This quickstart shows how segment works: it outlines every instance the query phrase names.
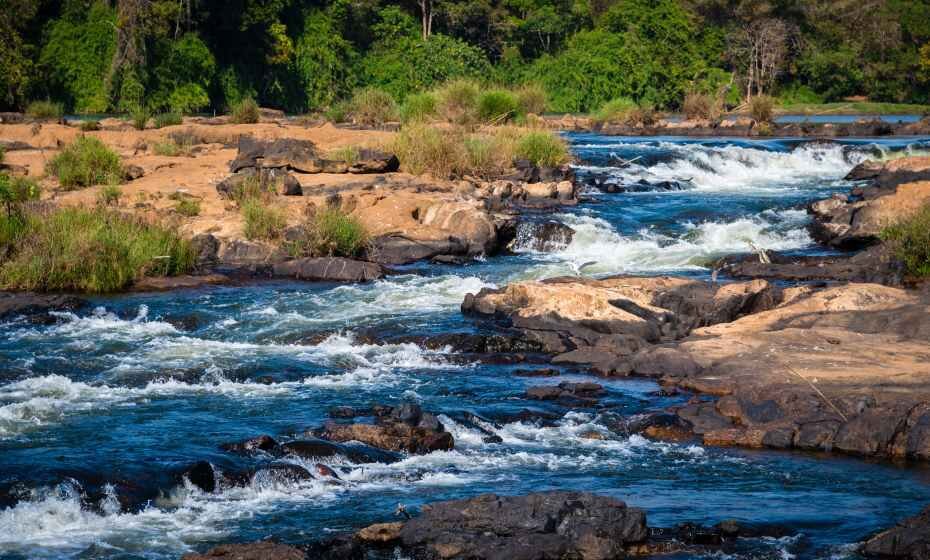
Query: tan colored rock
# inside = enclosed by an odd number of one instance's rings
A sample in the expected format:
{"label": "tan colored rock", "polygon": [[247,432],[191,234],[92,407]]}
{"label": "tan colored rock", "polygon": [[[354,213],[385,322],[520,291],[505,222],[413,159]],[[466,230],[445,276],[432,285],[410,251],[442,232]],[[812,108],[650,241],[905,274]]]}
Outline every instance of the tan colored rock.
{"label": "tan colored rock", "polygon": [[379,523],[371,525],[360,530],[356,534],[356,538],[365,542],[374,543],[388,543],[397,541],[400,537],[400,533],[403,527],[403,522],[392,522],[388,523]]}

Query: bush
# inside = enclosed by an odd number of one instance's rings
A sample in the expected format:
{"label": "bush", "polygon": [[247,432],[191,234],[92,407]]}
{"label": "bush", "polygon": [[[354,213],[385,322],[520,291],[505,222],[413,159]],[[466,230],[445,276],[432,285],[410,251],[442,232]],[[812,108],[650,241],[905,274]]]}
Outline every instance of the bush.
{"label": "bush", "polygon": [[521,112],[527,114],[541,114],[545,112],[547,108],[548,102],[547,94],[543,88],[536,84],[527,84],[516,90],[516,94]]}
{"label": "bush", "polygon": [[721,112],[718,101],[710,94],[694,92],[689,92],[685,97],[682,103],[682,111],[687,119],[692,120],[716,120],[720,115]]}
{"label": "bush", "polygon": [[597,122],[603,123],[612,122],[626,122],[629,117],[638,107],[635,101],[626,97],[619,97],[610,100],[601,106],[601,108],[592,115],[592,119]]}
{"label": "bush", "polygon": [[463,160],[459,167],[460,174],[466,174],[488,179],[500,176],[513,166],[514,137],[506,132],[506,129],[500,129],[493,135],[475,134],[465,138],[461,144],[464,149]]}
{"label": "bush", "polygon": [[333,104],[324,111],[323,116],[329,121],[333,123],[341,123],[345,122],[349,119],[350,109],[350,105],[349,101],[340,101]]}
{"label": "bush", "polygon": [[189,198],[181,198],[175,206],[175,211],[183,216],[190,217],[198,216],[201,210],[199,201]]}
{"label": "bush", "polygon": [[5,207],[7,218],[18,212],[21,205],[27,202],[37,200],[41,197],[41,191],[39,186],[34,180],[24,177],[19,177],[11,176],[5,173],[0,173],[0,203]]}
{"label": "bush", "polygon": [[183,119],[181,113],[175,112],[167,112],[158,114],[154,118],[154,127],[158,129],[169,126],[179,125],[183,123]]}
{"label": "bush", "polygon": [[244,234],[248,240],[272,240],[280,238],[286,225],[286,217],[284,211],[272,205],[259,197],[247,197],[241,203],[241,209],[244,220]]}
{"label": "bush", "polygon": [[120,157],[106,146],[99,139],[88,136],[82,136],[66,147],[47,164],[47,173],[57,177],[61,185],[68,189],[86,187],[101,184],[115,184],[120,182],[122,177],[122,168]]}
{"label": "bush", "polygon": [[314,212],[306,225],[307,236],[303,246],[298,249],[303,253],[312,256],[333,256],[356,257],[367,247],[369,236],[365,228],[357,219],[338,208],[329,206]]}
{"label": "bush", "polygon": [[130,119],[132,122],[134,128],[138,130],[145,130],[151,115],[147,109],[143,107],[136,107],[130,114]]}
{"label": "bush", "polygon": [[504,90],[489,90],[479,93],[477,100],[477,106],[478,116],[483,122],[498,123],[502,123],[515,117],[519,112],[520,107],[518,98],[514,93]]}
{"label": "bush", "polygon": [[117,185],[105,185],[99,190],[97,197],[97,203],[102,206],[113,206],[118,204],[122,194],[122,189]]}
{"label": "bush", "polygon": [[259,106],[253,98],[247,97],[232,106],[231,111],[231,119],[233,123],[240,124],[254,124],[259,122],[260,116]]}
{"label": "bush", "polygon": [[187,156],[191,156],[192,145],[189,138],[186,139],[182,137],[182,143],[170,138],[163,142],[159,142],[154,145],[153,150],[156,155],[170,157]]}
{"label": "bush", "polygon": [[390,148],[398,157],[404,170],[409,173],[416,174],[430,173],[439,178],[448,178],[458,167],[460,162],[462,137],[456,130],[444,130],[421,124],[416,124],[403,127],[396,136]]}
{"label": "bush", "polygon": [[474,81],[459,79],[446,84],[436,92],[437,98],[437,111],[440,117],[452,123],[462,125],[472,125],[478,120],[478,109],[477,105],[480,89]]}
{"label": "bush", "polygon": [[554,167],[559,166],[569,161],[569,151],[566,142],[554,133],[545,131],[533,131],[525,134],[517,140],[514,156],[519,159],[525,159],[538,166]]}
{"label": "bush", "polygon": [[64,113],[64,108],[62,104],[49,101],[34,101],[27,106],[26,113],[30,117],[38,119],[49,119],[60,120]]}
{"label": "bush", "polygon": [[908,274],[918,277],[930,277],[930,204],[922,207],[916,214],[882,230],[881,238],[892,245],[896,258],[902,262]]}
{"label": "bush", "polygon": [[374,88],[365,88],[355,92],[349,102],[349,114],[355,123],[368,126],[377,126],[396,119],[398,114],[397,104],[391,95],[381,90]]}
{"label": "bush", "polygon": [[34,212],[27,216],[23,232],[14,247],[13,256],[0,267],[0,286],[6,289],[41,291],[76,291],[96,293],[111,292],[125,288],[133,281],[144,276],[161,276],[187,273],[193,266],[194,254],[189,243],[167,229],[131,218],[106,209],[61,208],[42,213]]}
{"label": "bush", "polygon": [[772,121],[774,114],[774,99],[767,95],[758,95],[751,98],[749,104],[750,112],[752,119],[759,123],[768,123]]}
{"label": "bush", "polygon": [[400,109],[400,118],[403,123],[411,123],[424,122],[429,120],[436,116],[437,108],[437,99],[436,95],[430,92],[413,94],[408,95]]}
{"label": "bush", "polygon": [[89,119],[81,121],[79,126],[81,131],[85,132],[100,131],[100,121],[96,120]]}

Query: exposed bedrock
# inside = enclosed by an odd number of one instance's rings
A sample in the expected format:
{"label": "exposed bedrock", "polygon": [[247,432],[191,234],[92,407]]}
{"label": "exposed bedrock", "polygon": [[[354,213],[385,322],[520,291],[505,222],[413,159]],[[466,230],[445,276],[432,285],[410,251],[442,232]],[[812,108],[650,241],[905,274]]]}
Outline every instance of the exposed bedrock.
{"label": "exposed bedrock", "polygon": [[455,444],[452,434],[447,431],[434,414],[422,411],[418,405],[406,404],[396,407],[378,407],[373,423],[364,423],[360,422],[344,423],[328,420],[322,427],[310,432],[314,436],[334,442],[348,442],[357,441],[383,450],[399,452],[424,453],[440,450],[451,450]]}
{"label": "exposed bedrock", "polygon": [[903,560],[930,560],[930,506],[917,515],[902,521],[894,527],[879,533],[868,539],[863,545],[860,550],[864,555],[879,558],[895,558]]}
{"label": "exposed bedrock", "polygon": [[663,384],[721,398],[695,401],[674,411],[681,422],[671,423],[669,431],[653,427],[653,435],[680,438],[684,430],[702,438],[706,444],[836,451],[859,455],[930,460],[930,293],[864,283],[779,288],[761,279],[719,286],[687,279],[618,277],[603,280],[569,279],[518,283],[466,297],[462,310],[483,315],[542,344],[553,355],[552,362],[587,366],[598,375],[633,375],[653,377]]}

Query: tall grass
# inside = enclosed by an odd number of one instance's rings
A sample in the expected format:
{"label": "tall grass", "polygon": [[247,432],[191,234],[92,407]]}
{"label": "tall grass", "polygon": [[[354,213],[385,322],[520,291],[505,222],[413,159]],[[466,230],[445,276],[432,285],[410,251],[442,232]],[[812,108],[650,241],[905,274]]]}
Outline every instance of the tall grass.
{"label": "tall grass", "polygon": [[517,89],[515,92],[521,112],[527,114],[534,114],[538,115],[545,112],[547,108],[548,102],[547,94],[543,88],[537,84],[526,84]]}
{"label": "tall grass", "polygon": [[918,277],[930,277],[930,204],[926,204],[915,214],[883,229],[879,236],[893,247],[895,257],[902,262],[908,274]]}
{"label": "tall grass", "polygon": [[545,167],[556,167],[568,162],[570,157],[566,142],[560,137],[551,132],[545,131],[532,131],[525,134],[517,140],[514,156],[519,159],[525,159],[538,166]]}
{"label": "tall grass", "polygon": [[350,145],[330,150],[327,154],[327,159],[334,161],[342,162],[350,166],[358,162],[361,156],[360,148]]}
{"label": "tall grass", "polygon": [[67,146],[47,164],[47,172],[51,175],[57,177],[62,187],[69,189],[74,189],[101,184],[115,184],[120,182],[122,178],[122,164],[119,156],[111,150],[100,140],[94,137],[82,136]]}
{"label": "tall grass", "polygon": [[749,108],[752,119],[759,123],[770,123],[774,116],[775,99],[767,95],[758,95],[751,98],[749,104]]}
{"label": "tall grass", "polygon": [[164,128],[162,127],[181,125],[183,122],[183,118],[180,112],[166,112],[156,115],[153,120],[155,128]]}
{"label": "tall grass", "polygon": [[254,197],[243,200],[240,207],[244,221],[244,234],[248,240],[275,240],[280,238],[286,225],[286,216],[283,210],[275,206],[270,202],[262,198]]}
{"label": "tall grass", "polygon": [[365,88],[355,92],[349,102],[349,114],[355,123],[367,126],[379,126],[398,118],[398,108],[396,102],[390,94],[377,88]]}
{"label": "tall grass", "polygon": [[712,95],[698,92],[689,92],[685,97],[682,103],[682,111],[687,119],[696,120],[717,120],[722,112],[719,101]]}
{"label": "tall grass", "polygon": [[597,111],[591,115],[592,120],[599,123],[617,123],[624,124],[628,126],[648,126],[654,124],[656,120],[656,114],[653,106],[642,104],[638,104],[630,98],[624,97],[618,97],[607,102]]}
{"label": "tall grass", "polygon": [[194,254],[189,243],[166,228],[146,223],[106,209],[59,208],[26,214],[23,230],[13,246],[12,256],[0,266],[0,285],[5,289],[41,291],[76,291],[94,293],[112,292],[126,288],[135,280],[145,276],[161,276],[183,274],[193,268]]}
{"label": "tall grass", "polygon": [[310,217],[305,225],[306,237],[297,248],[298,254],[318,257],[329,256],[356,257],[364,251],[369,242],[369,234],[362,224],[356,218],[336,207],[328,206],[314,212]]}
{"label": "tall grass", "polygon": [[254,124],[259,122],[260,118],[260,109],[256,101],[250,97],[246,97],[231,107],[231,119],[234,124]]}
{"label": "tall grass", "polygon": [[437,101],[437,112],[440,117],[451,123],[461,125],[472,125],[479,120],[478,101],[480,93],[480,88],[475,82],[464,79],[458,79],[448,82],[436,91]]}
{"label": "tall grass", "polygon": [[462,139],[461,134],[453,130],[444,130],[424,124],[415,124],[403,128],[396,136],[389,150],[396,154],[404,170],[413,174],[418,174],[430,173],[438,177],[449,177],[458,167],[461,157],[461,151]]}
{"label": "tall grass", "polygon": [[436,95],[431,92],[424,92],[408,95],[400,108],[399,113],[400,119],[402,123],[416,123],[428,121],[436,116],[438,99]]}
{"label": "tall grass", "polygon": [[482,91],[477,98],[477,110],[479,119],[484,122],[493,123],[503,123],[512,119],[518,115],[520,111],[520,104],[517,95],[509,91],[501,89]]}
{"label": "tall grass", "polygon": [[129,116],[133,127],[138,130],[145,130],[151,115],[150,111],[144,107],[139,106],[132,110]]}
{"label": "tall grass", "polygon": [[60,120],[64,113],[64,106],[60,103],[56,103],[49,101],[33,101],[26,107],[26,114],[32,118],[41,119],[49,119]]}

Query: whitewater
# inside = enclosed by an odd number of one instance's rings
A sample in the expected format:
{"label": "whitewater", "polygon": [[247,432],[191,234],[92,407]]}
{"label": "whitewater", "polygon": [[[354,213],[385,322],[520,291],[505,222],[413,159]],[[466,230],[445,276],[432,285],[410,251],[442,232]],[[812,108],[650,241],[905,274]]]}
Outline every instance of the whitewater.
{"label": "whitewater", "polygon": [[[560,368],[559,376],[527,379],[512,373],[524,365],[478,359],[423,340],[442,333],[485,333],[486,327],[458,311],[465,295],[518,280],[572,275],[667,274],[709,279],[719,257],[761,249],[799,254],[823,253],[807,233],[806,203],[852,186],[842,178],[860,161],[918,153],[930,147],[926,139],[810,141],[603,137],[592,134],[571,134],[579,182],[597,179],[637,187],[637,192],[609,193],[587,186],[579,207],[529,215],[531,220],[560,222],[575,230],[571,240],[542,252],[517,243],[511,255],[489,256],[463,266],[416,263],[381,281],[356,285],[273,282],[153,294],[132,294],[93,298],[94,309],[55,314],[52,321],[35,323],[17,317],[0,326],[0,558],[59,558],[168,559],[220,543],[275,537],[286,542],[304,542],[389,519],[399,503],[413,510],[426,503],[490,492],[513,494],[550,489],[576,489],[613,495],[648,511],[651,526],[669,526],[686,521],[712,524],[728,518],[789,527],[793,536],[782,539],[746,539],[735,558],[854,558],[852,543],[869,532],[914,513],[930,500],[930,476],[926,471],[845,459],[656,442],[623,432],[623,418],[674,405],[687,396],[661,394],[653,381],[637,379],[597,380],[607,389],[602,408],[579,412],[523,398],[527,386],[591,379],[572,368]],[[326,421],[332,407],[406,403],[434,412],[455,438],[455,450],[403,456],[397,461],[356,463],[341,455],[325,460],[340,477],[292,482],[255,474],[243,486],[207,493],[173,474],[198,461],[208,461],[222,472],[242,471],[276,460],[312,468],[315,462],[293,457],[235,457],[218,446],[265,433],[285,442]]]}

